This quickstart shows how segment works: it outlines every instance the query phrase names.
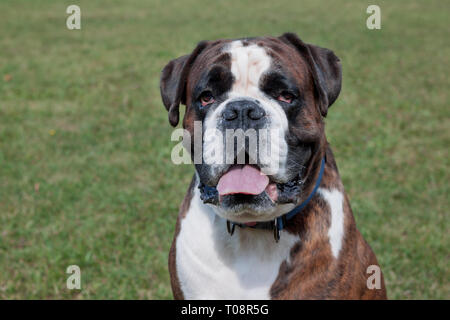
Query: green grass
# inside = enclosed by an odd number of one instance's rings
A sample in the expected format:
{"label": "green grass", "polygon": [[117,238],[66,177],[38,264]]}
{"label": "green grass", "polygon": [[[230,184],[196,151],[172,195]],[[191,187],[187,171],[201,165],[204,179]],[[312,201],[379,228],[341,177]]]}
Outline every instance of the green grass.
{"label": "green grass", "polygon": [[[377,1],[382,11],[382,30],[372,31],[365,28],[367,1],[245,1],[234,0],[132,1],[0,1],[0,298],[101,299],[171,299],[167,260],[177,212],[193,171],[191,166],[176,166],[171,163],[170,127],[159,94],[159,72],[169,60],[191,51],[199,40],[264,35],[278,35],[287,31],[297,32],[305,41],[333,49],[342,61],[344,72],[342,95],[328,113],[327,130],[359,228],[376,253],[385,275],[389,298],[395,299],[449,299],[449,162],[448,149],[450,145],[449,79],[450,35],[448,24],[449,3],[442,1]],[[82,13],[82,30],[67,31],[65,8],[71,4],[80,4]],[[82,274],[82,290],[69,291],[66,287],[66,267],[72,264],[80,265]]]}

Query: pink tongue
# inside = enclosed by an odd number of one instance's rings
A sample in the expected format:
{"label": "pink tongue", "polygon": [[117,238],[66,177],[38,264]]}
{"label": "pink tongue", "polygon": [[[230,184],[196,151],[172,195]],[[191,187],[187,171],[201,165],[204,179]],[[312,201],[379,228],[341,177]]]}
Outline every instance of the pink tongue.
{"label": "pink tongue", "polygon": [[262,193],[269,184],[269,178],[254,167],[246,165],[242,168],[234,168],[229,171],[221,177],[218,183],[217,188],[219,195],[238,194],[236,193],[255,195]]}

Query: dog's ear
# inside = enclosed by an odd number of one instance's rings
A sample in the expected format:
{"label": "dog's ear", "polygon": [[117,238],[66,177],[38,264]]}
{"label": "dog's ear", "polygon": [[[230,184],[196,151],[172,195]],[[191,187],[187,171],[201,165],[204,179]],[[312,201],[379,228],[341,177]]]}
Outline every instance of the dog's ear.
{"label": "dog's ear", "polygon": [[342,78],[342,67],[339,58],[330,50],[313,45],[304,43],[296,34],[290,33],[286,33],[279,37],[283,41],[295,47],[300,54],[306,59],[311,71],[317,95],[319,99],[319,106],[322,116],[326,117],[329,108],[337,98],[341,90]]}
{"label": "dog's ear", "polygon": [[207,41],[201,41],[191,54],[180,57],[169,62],[162,71],[160,81],[160,89],[163,102],[168,112],[168,116],[170,124],[175,127],[179,121],[179,103],[186,104],[186,87],[187,79],[191,67],[196,58],[203,50],[207,45]]}

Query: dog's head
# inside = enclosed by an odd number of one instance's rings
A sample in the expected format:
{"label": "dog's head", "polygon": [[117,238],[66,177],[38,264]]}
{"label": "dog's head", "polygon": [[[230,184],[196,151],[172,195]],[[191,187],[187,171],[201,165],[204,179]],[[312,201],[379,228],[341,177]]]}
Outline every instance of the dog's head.
{"label": "dog's head", "polygon": [[341,88],[341,64],[332,51],[305,43],[294,34],[288,33],[277,38],[267,37],[200,42],[191,54],[173,60],[163,69],[160,83],[163,102],[169,113],[169,121],[174,127],[179,123],[179,103],[187,106],[182,126],[190,133],[191,138],[184,144],[190,152],[195,165],[203,201],[213,206],[218,214],[227,219],[238,222],[262,221],[269,220],[285,212],[284,207],[292,207],[301,200],[307,190],[312,169],[317,168],[324,154],[326,142],[323,119],[338,96]]}

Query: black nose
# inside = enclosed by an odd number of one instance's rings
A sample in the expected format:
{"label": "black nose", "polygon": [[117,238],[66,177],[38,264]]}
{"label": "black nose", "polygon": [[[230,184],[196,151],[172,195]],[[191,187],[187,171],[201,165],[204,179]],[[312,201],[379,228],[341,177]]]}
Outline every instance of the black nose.
{"label": "black nose", "polygon": [[257,102],[252,101],[248,100],[236,100],[228,103],[224,110],[222,114],[223,119],[227,121],[239,121],[245,124],[256,122],[264,117],[266,114],[263,108],[259,106]]}

